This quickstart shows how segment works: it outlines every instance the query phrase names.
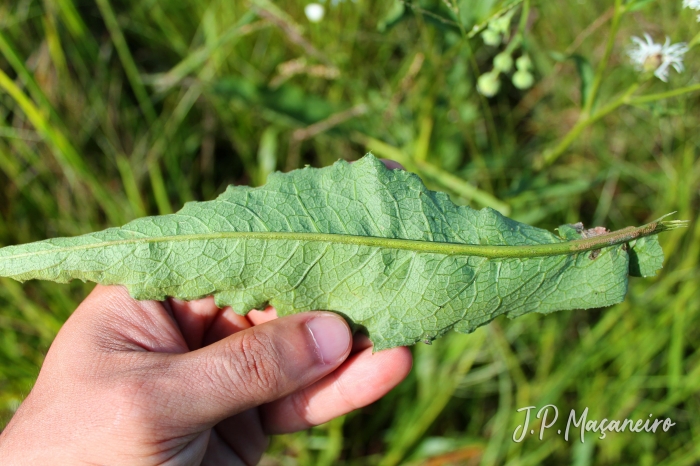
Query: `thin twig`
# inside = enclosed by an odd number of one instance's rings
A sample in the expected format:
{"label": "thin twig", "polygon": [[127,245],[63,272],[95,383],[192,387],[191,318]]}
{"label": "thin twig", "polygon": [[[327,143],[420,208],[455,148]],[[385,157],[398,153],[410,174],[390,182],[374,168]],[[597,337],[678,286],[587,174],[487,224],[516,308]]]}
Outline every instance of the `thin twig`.
{"label": "thin twig", "polygon": [[695,84],[689,86],[668,91],[660,93],[639,96],[629,99],[629,104],[632,105],[642,104],[664,99],[674,97],[688,93],[693,92],[700,90],[700,84]]}
{"label": "thin twig", "polygon": [[591,112],[596,101],[597,95],[603,80],[607,66],[613,51],[615,40],[619,27],[621,18],[624,13],[624,8],[621,0],[615,0],[615,7],[608,39],[603,57],[599,63],[588,97],[584,105],[582,116],[588,116]]}
{"label": "thin twig", "polygon": [[638,89],[640,84],[636,83],[631,86],[615,100],[592,115],[581,118],[569,131],[553,149],[544,152],[541,157],[536,160],[533,167],[537,170],[547,167],[554,163],[578,137],[584,129],[606,116],[621,106],[630,102],[631,95]]}

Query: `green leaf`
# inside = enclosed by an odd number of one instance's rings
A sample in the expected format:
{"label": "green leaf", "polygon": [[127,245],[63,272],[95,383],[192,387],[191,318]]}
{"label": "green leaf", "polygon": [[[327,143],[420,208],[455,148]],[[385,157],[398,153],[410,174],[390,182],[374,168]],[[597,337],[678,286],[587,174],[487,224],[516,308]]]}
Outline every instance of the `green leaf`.
{"label": "green leaf", "polygon": [[[567,241],[552,233],[510,220],[492,209],[475,210],[453,204],[445,193],[429,192],[417,176],[401,170],[390,170],[370,154],[353,165],[343,161],[322,169],[306,168],[285,174],[273,172],[263,188],[230,187],[215,201],[188,204],[177,214],[137,219],[124,226],[73,238],[60,238],[0,249],[0,275],[22,280],[37,278],[65,282],[75,278],[126,286],[134,298],[163,300],[167,295],[189,300],[213,294],[219,307],[229,305],[242,314],[270,303],[281,315],[310,310],[324,309],[339,312],[355,325],[364,329],[375,344],[375,350],[433,340],[450,329],[468,333],[504,313],[512,318],[526,313],[607,306],[623,300],[627,289],[629,256],[627,242],[682,225],[678,222],[656,222],[637,228],[631,227],[613,233]],[[646,273],[660,266],[657,254],[636,254],[639,270]]]}
{"label": "green leaf", "polygon": [[594,70],[588,59],[581,55],[575,54],[570,57],[574,62],[580,79],[581,107],[585,105],[589,97],[591,87],[594,80],[595,74]]}
{"label": "green leaf", "polygon": [[565,240],[574,240],[582,238],[581,234],[583,229],[581,224],[575,225],[569,224],[561,225],[555,230],[558,231],[560,237]]}
{"label": "green leaf", "polygon": [[639,10],[656,1],[657,0],[631,0],[625,4],[625,10],[628,12],[636,11]]}
{"label": "green leaf", "polygon": [[662,269],[664,258],[663,251],[656,236],[644,237],[637,240],[630,244],[630,265],[629,272],[631,276],[642,277],[647,277],[654,276],[658,270]]}
{"label": "green leaf", "polygon": [[403,2],[399,0],[394,0],[386,13],[381,20],[377,23],[377,30],[380,32],[385,32],[396,24],[404,17],[405,11],[405,6]]}

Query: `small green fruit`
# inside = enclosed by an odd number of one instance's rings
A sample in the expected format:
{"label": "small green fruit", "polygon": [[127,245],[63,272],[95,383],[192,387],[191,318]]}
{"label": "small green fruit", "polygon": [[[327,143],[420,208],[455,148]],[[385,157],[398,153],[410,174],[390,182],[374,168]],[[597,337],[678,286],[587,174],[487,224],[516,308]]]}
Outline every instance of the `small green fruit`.
{"label": "small green fruit", "polygon": [[516,60],[516,69],[526,71],[531,69],[532,65],[531,59],[530,59],[528,55],[523,55]]}
{"label": "small green fruit", "polygon": [[482,74],[478,79],[477,84],[477,88],[480,93],[487,97],[491,97],[497,94],[500,88],[500,84],[499,75],[498,71],[494,70],[487,73]]}
{"label": "small green fruit", "polygon": [[513,60],[510,54],[506,52],[502,52],[495,56],[493,62],[494,68],[501,72],[506,73],[510,72],[513,66]]}
{"label": "small green fruit", "polygon": [[485,44],[491,46],[496,46],[500,45],[501,41],[501,35],[500,33],[489,28],[482,32],[481,36]]}
{"label": "small green fruit", "polygon": [[534,78],[532,74],[525,70],[521,69],[515,72],[513,76],[512,81],[515,87],[522,90],[532,87],[534,82]]}

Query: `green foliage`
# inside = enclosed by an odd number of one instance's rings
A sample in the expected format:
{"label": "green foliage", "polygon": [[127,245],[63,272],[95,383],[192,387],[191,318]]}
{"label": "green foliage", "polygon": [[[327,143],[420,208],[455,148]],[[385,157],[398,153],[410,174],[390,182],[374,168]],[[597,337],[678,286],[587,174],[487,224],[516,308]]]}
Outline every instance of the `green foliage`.
{"label": "green foliage", "polygon": [[[549,232],[506,219],[492,208],[479,211],[454,205],[445,194],[428,191],[417,176],[398,170],[390,170],[370,154],[352,166],[343,161],[324,169],[307,168],[286,174],[274,173],[262,188],[231,187],[215,201],[189,204],[176,214],[138,219],[122,227],[74,238],[60,238],[0,249],[0,275],[21,280],[38,278],[64,282],[77,278],[109,285],[124,285],[136,299],[194,299],[213,295],[219,307],[230,306],[242,315],[270,304],[282,315],[321,309],[336,311],[367,332],[376,350],[431,341],[453,328],[468,334],[502,314],[514,317],[535,311],[546,313],[558,310],[609,306],[622,300],[627,290],[628,261],[627,245],[610,237],[565,242]],[[639,239],[640,251],[634,251],[636,273],[653,274],[664,263],[658,240]],[[662,231],[654,228],[641,228],[630,237]],[[650,261],[649,248],[655,248]]]}
{"label": "green foliage", "polygon": [[594,78],[594,70],[587,58],[580,55],[575,54],[570,57],[576,65],[576,69],[580,79],[580,83],[581,105],[583,105],[589,98],[591,88]]}
{"label": "green foliage", "polygon": [[[0,244],[7,245],[80,234],[121,225],[134,218],[168,212],[188,201],[213,199],[230,185],[261,185],[270,171],[330,165],[339,158],[354,160],[370,150],[377,156],[398,160],[421,177],[430,189],[447,192],[455,203],[507,211],[512,219],[550,230],[562,224],[603,225],[612,230],[645,223],[670,211],[691,222],[688,228],[659,236],[667,259],[655,278],[630,280],[627,300],[607,309],[496,319],[468,337],[450,334],[429,346],[416,344],[414,370],[403,384],[375,405],[310,431],[275,437],[265,461],[270,465],[475,464],[688,465],[700,462],[698,402],[700,387],[700,223],[699,107],[697,47],[686,54],[686,72],[670,74],[669,83],[641,80],[625,54],[631,36],[650,32],[657,38],[696,45],[697,16],[679,0],[614,2],[599,0],[572,3],[486,0],[349,1],[328,4],[323,22],[307,23],[301,2],[159,0],[94,2],[21,0],[0,3],[0,88]],[[68,285],[0,279],[0,424],[6,421],[31,387],[54,334],[91,288],[75,280]],[[663,434],[614,433],[601,440],[587,434],[585,445],[554,435],[512,443],[511,434],[520,421],[516,408],[555,403],[563,414],[589,406],[591,418],[671,417],[678,426]],[[519,36],[521,40],[512,57],[529,57],[533,88],[519,90],[503,75],[498,95],[488,99],[476,92],[476,81]],[[576,54],[587,58],[595,72],[589,88],[591,108],[583,112],[580,77],[572,60],[558,61]],[[484,45],[480,32],[513,8],[510,30],[496,47]],[[256,91],[253,100],[221,89],[233,79]],[[282,106],[267,96],[299,89],[292,106]],[[312,111],[304,107],[310,97],[324,101]],[[627,8],[612,27],[616,4]]]}
{"label": "green foliage", "polygon": [[663,265],[664,256],[661,246],[655,238],[649,238],[645,237],[634,241],[630,247],[630,257],[629,272],[631,276],[644,277],[654,276]]}

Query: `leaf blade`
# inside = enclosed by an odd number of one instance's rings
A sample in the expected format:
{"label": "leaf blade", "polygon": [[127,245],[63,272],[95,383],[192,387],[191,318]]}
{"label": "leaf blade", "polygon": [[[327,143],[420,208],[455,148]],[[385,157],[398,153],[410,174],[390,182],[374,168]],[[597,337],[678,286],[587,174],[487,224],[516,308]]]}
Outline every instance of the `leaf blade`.
{"label": "leaf blade", "polygon": [[122,227],[73,238],[62,238],[0,249],[0,275],[22,280],[36,278],[63,281],[77,278],[107,284],[123,284],[137,299],[162,299],[167,296],[191,299],[213,294],[219,306],[230,305],[241,314],[270,302],[281,315],[322,308],[339,312],[354,324],[365,328],[378,349],[435,339],[452,328],[466,333],[502,314],[514,317],[529,312],[598,307],[621,301],[626,293],[629,257],[624,244],[637,237],[662,231],[669,222],[659,222],[610,234],[567,242],[550,232],[515,222],[488,208],[479,211],[454,205],[445,194],[428,191],[416,175],[386,168],[371,155],[353,165],[342,162],[323,169],[306,168],[286,174],[274,173],[261,188],[231,187],[215,201],[187,204],[176,214],[138,219]]}

